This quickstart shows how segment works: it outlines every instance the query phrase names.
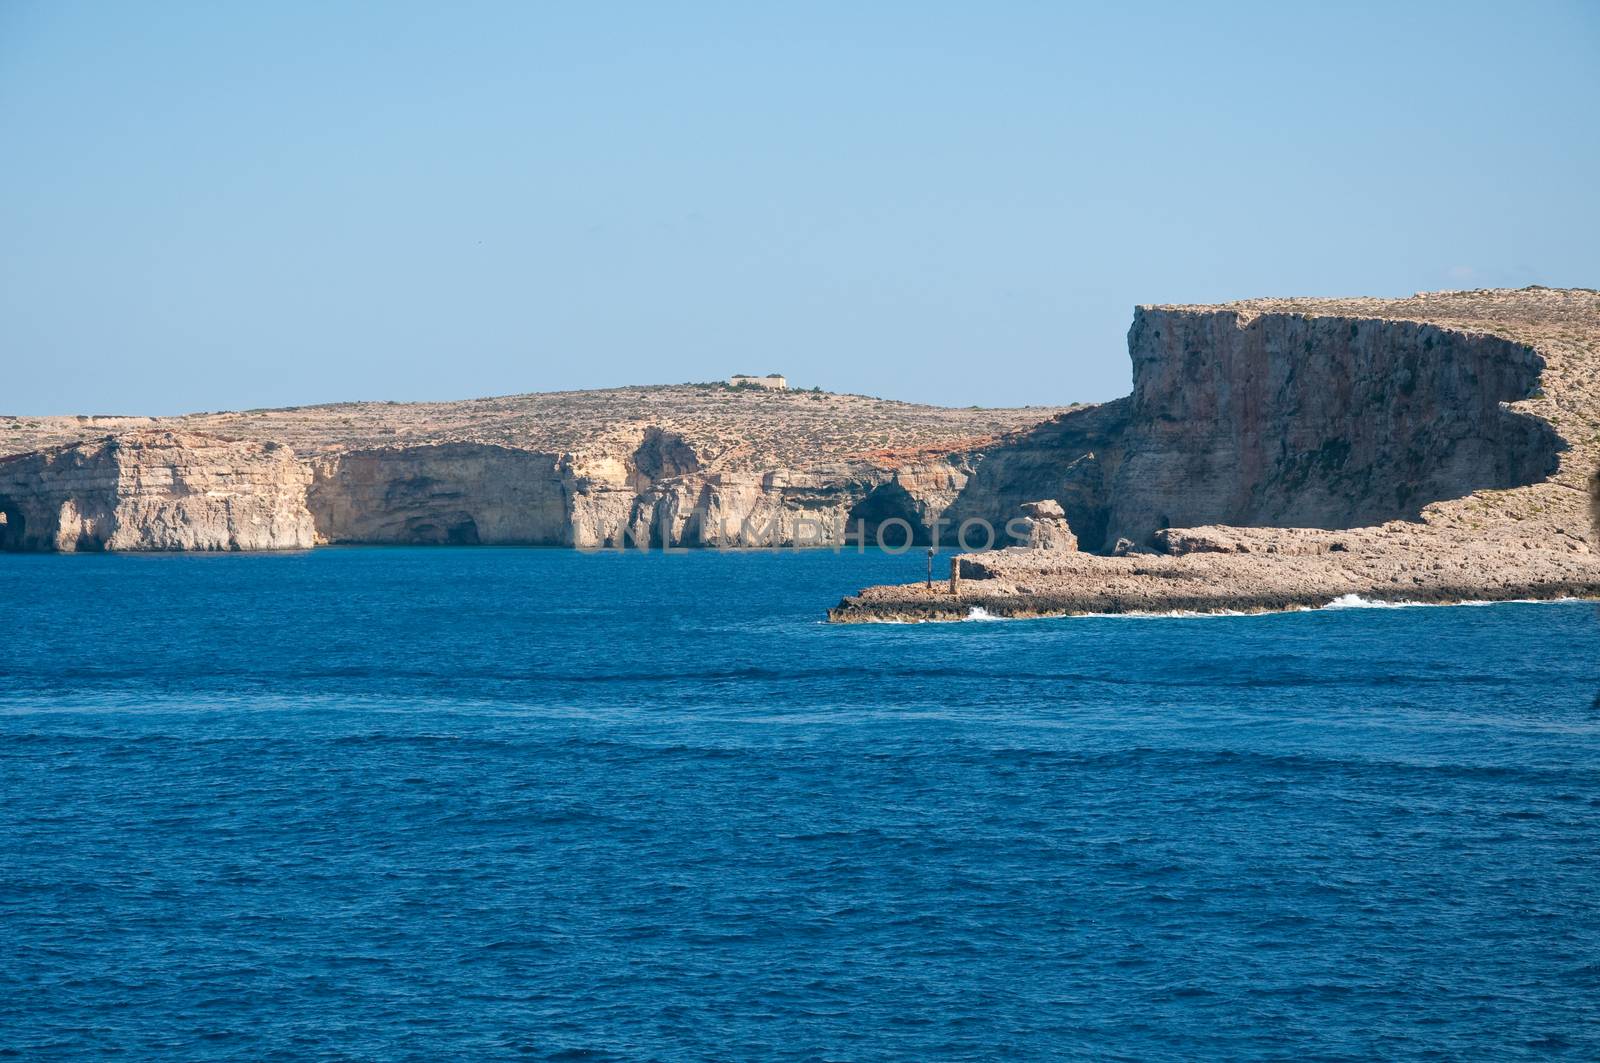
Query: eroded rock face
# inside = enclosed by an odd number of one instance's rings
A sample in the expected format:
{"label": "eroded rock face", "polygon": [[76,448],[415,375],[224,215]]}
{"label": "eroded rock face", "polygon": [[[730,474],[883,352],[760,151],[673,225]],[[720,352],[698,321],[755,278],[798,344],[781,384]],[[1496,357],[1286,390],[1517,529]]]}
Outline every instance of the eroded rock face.
{"label": "eroded rock face", "polygon": [[1106,539],[1111,506],[1109,485],[1121,458],[1121,441],[1128,428],[1129,402],[1125,399],[1062,414],[1029,430],[1014,435],[982,454],[968,483],[950,506],[946,516],[953,525],[975,519],[991,522],[1000,534],[1021,543],[1006,531],[1007,520],[1025,503],[1047,498],[1058,502],[1076,535],[1088,549],[1097,549]]}
{"label": "eroded rock face", "polygon": [[194,434],[155,431],[138,432],[0,460],[0,548],[15,550],[272,550],[309,548],[313,543],[313,523],[305,501],[311,475],[288,448],[273,444],[230,442]]}
{"label": "eroded rock face", "polygon": [[1140,307],[1128,337],[1135,378],[1129,429],[1121,443],[1122,458],[1109,484],[1109,534],[1141,539],[1157,528],[1217,524],[1347,528],[1418,516],[1429,502],[1536,482],[1555,470],[1559,439],[1546,423],[1501,406],[1528,397],[1537,386],[1544,362],[1531,347],[1492,335],[1464,333],[1418,322],[1267,313],[1249,317],[1238,311]]}
{"label": "eroded rock face", "polygon": [[[967,485],[981,456],[968,453],[945,456],[937,460],[916,460],[890,470],[854,469],[852,494],[856,494],[836,517],[840,527],[846,530],[851,542],[859,540],[896,547],[906,544],[954,543],[964,532],[951,517],[950,508]],[[980,540],[987,536],[975,533]]]}
{"label": "eroded rock face", "polygon": [[318,457],[308,501],[321,541],[352,543],[524,544],[596,549],[626,547],[770,547],[842,544],[864,531],[870,542],[884,521],[904,521],[888,538],[897,543],[907,534],[920,542],[965,483],[969,466],[958,458],[885,469],[866,462],[834,462],[806,468],[756,472],[709,470],[698,451],[676,433],[650,427],[597,440],[584,450],[557,455],[475,443],[365,449]]}
{"label": "eroded rock face", "polygon": [[482,444],[453,444],[354,451],[316,460],[307,500],[320,540],[337,543],[458,544],[563,543],[568,530],[567,507],[554,456]]}
{"label": "eroded rock face", "polygon": [[[96,417],[0,418],[0,455],[44,452],[56,446],[97,440],[109,432],[176,430],[291,445],[314,477],[308,498],[319,541],[397,543],[518,543],[583,547],[835,545],[864,533],[870,542],[885,524],[889,541],[928,539],[988,448],[1004,433],[1036,424],[1058,412],[1052,408],[1016,410],[949,409],[822,392],[756,392],[713,385],[675,385],[500,397],[445,403],[357,403],[158,418]],[[23,514],[12,523],[0,508],[0,535],[22,540]]]}
{"label": "eroded rock face", "polygon": [[1059,500],[1087,549],[1102,550],[1123,537],[1143,546],[1162,528],[1220,525],[1352,528],[1398,519],[1417,520],[1428,505],[1485,491],[1534,485],[1552,475],[1572,441],[1527,408],[1550,379],[1545,356],[1582,331],[1594,293],[1566,292],[1448,293],[1409,300],[1286,301],[1211,307],[1139,307],[1128,336],[1135,388],[1127,399],[1060,415],[991,449],[951,513],[996,519],[1027,498]]}
{"label": "eroded rock face", "polygon": [[1197,528],[1163,529],[1155,533],[1152,539],[1156,552],[1172,556],[1209,553],[1228,554],[1311,554],[1348,552],[1352,536],[1318,529],[1286,528],[1252,528],[1221,526],[1207,526]]}

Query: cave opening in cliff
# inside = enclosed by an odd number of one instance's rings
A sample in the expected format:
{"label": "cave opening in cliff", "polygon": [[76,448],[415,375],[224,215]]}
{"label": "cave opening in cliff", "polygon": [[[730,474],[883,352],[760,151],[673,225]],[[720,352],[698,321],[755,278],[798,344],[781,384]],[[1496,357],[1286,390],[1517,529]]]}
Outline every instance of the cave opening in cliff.
{"label": "cave opening in cliff", "polygon": [[855,535],[859,529],[865,543],[897,550],[912,545],[927,545],[930,537],[914,499],[898,482],[890,482],[879,486],[854,506],[847,517],[848,534]]}
{"label": "cave opening in cliff", "polygon": [[26,520],[19,506],[9,496],[0,496],[0,550],[19,550],[23,548],[26,528]]}
{"label": "cave opening in cliff", "polygon": [[481,541],[476,522],[471,516],[464,514],[454,514],[408,522],[406,541],[422,544],[445,545],[479,545]]}
{"label": "cave opening in cliff", "polygon": [[478,545],[480,540],[476,522],[469,517],[450,525],[446,530],[446,542],[451,545]]}

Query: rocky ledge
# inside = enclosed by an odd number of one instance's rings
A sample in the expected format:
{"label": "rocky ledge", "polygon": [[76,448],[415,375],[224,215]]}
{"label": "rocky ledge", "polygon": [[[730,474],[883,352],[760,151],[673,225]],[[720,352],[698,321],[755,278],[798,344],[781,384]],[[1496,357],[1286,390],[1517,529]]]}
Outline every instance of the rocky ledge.
{"label": "rocky ledge", "polygon": [[1090,613],[1257,611],[1320,606],[1351,594],[1378,601],[1429,603],[1600,596],[1600,292],[1536,289],[1425,294],[1405,300],[1258,300],[1213,307],[1140,307],[1129,335],[1135,394],[1099,409],[1066,413],[989,455],[953,511],[976,502],[997,514],[1041,512],[1040,502],[1056,502],[1087,552],[1033,546],[957,556],[948,582],[867,588],[829,612],[836,622],[963,619],[977,608],[990,615],[1019,617]]}
{"label": "rocky ledge", "polygon": [[952,559],[952,578],[929,589],[923,584],[873,587],[846,599],[828,615],[837,622],[961,620],[976,615],[1018,618],[1082,614],[1256,612],[1320,607],[1352,595],[1374,602],[1447,604],[1471,601],[1542,600],[1600,596],[1600,557],[1581,536],[1566,533],[1546,542],[1502,536],[1444,550],[1412,525],[1396,522],[1382,527],[1334,534],[1310,529],[1185,529],[1183,539],[1229,544],[1228,548],[1175,554],[1147,553],[1112,556],[1012,548]]}

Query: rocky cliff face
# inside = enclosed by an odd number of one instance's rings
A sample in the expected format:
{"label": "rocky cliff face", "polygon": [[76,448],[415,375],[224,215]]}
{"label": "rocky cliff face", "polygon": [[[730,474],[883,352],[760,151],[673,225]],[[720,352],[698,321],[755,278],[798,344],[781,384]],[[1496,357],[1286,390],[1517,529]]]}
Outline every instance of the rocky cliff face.
{"label": "rocky cliff face", "polygon": [[301,548],[320,543],[552,545],[578,548],[839,545],[863,534],[872,542],[882,527],[887,542],[928,541],[930,528],[966,482],[972,459],[960,454],[887,468],[862,460],[760,472],[707,470],[680,436],[652,428],[571,453],[555,454],[467,442],[357,450],[320,455],[302,463],[286,446],[225,441],[194,434],[139,432],[0,460],[0,548],[19,550],[256,550]]}
{"label": "rocky cliff face", "polygon": [[305,501],[310,474],[288,449],[274,444],[228,442],[191,434],[147,430],[0,460],[0,548],[11,550],[265,550],[307,548],[313,544],[313,523]]}
{"label": "rocky cliff face", "polygon": [[520,544],[602,548],[627,547],[757,547],[840,544],[864,530],[871,540],[882,523],[898,518],[906,523],[886,536],[926,540],[928,528],[964,485],[966,464],[959,458],[886,469],[861,462],[842,462],[810,468],[740,472],[705,470],[693,448],[675,435],[652,427],[635,439],[614,440],[573,453],[550,454],[472,443],[359,450],[315,459],[308,504],[322,541],[353,543]]}
{"label": "rocky cliff face", "polygon": [[1122,400],[1067,413],[1011,438],[984,454],[971,479],[946,512],[948,526],[958,532],[965,521],[983,521],[995,527],[1000,546],[1007,540],[1006,524],[1024,516],[1023,505],[1042,499],[1056,499],[1084,549],[1096,549],[1108,540],[1107,532],[1112,512],[1111,484],[1123,457],[1122,443],[1130,424],[1130,401]]}
{"label": "rocky cliff face", "polygon": [[107,549],[139,549],[174,540],[159,526],[145,540],[132,533],[127,484],[87,482],[54,456],[61,447],[95,449],[108,429],[124,439],[181,425],[191,446],[241,456],[235,479],[252,476],[255,459],[220,439],[238,439],[288,461],[291,445],[303,467],[304,503],[319,543],[524,544],[580,547],[832,545],[883,531],[887,542],[928,540],[938,519],[963,490],[985,451],[1004,433],[1048,419],[1056,410],[954,410],[818,392],[758,393],[705,384],[421,404],[372,403],[160,418],[0,418],[0,454],[33,451],[14,465],[13,495],[30,498],[29,533],[10,535],[15,548],[54,549],[77,538],[43,534],[36,504],[124,510],[126,521],[118,538],[96,532],[83,539]]}
{"label": "rocky cliff face", "polygon": [[1127,399],[1058,416],[992,450],[950,515],[1008,519],[1025,499],[1056,498],[1088,549],[1105,549],[1121,537],[1146,545],[1158,529],[1212,524],[1340,529],[1422,518],[1428,506],[1477,493],[1536,485],[1556,473],[1566,452],[1589,441],[1581,429],[1594,405],[1584,379],[1573,379],[1572,366],[1590,364],[1578,341],[1599,299],[1592,293],[1534,290],[1526,292],[1446,293],[1407,300],[1279,300],[1210,307],[1139,307],[1128,336],[1135,388]]}
{"label": "rocky cliff face", "polygon": [[1533,483],[1555,471],[1560,438],[1546,421],[1507,409],[1504,404],[1531,397],[1545,363],[1532,347],[1493,335],[1463,332],[1428,323],[1291,313],[1140,307],[1128,336],[1135,377],[1128,431],[1120,443],[1121,459],[1109,484],[1109,534],[1141,539],[1160,527],[1217,524],[1349,528],[1420,516],[1423,506],[1439,500]]}
{"label": "rocky cliff face", "polygon": [[556,472],[555,456],[480,444],[456,443],[433,446],[360,450],[314,459],[307,501],[320,540],[339,543],[494,544],[562,542],[568,522],[566,504]]}

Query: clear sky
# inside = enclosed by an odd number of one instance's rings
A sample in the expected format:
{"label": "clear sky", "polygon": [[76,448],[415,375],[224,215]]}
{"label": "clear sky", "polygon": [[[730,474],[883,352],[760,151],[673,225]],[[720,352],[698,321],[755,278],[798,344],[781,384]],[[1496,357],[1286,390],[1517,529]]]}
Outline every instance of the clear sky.
{"label": "clear sky", "polygon": [[154,3],[0,2],[0,413],[162,413],[359,399],[431,399],[785,372],[794,384],[956,405],[1110,399],[1128,387],[1125,334],[1134,304],[1278,295],[1407,294],[1415,290],[1532,284],[1600,286],[1600,3],[1137,5],[863,3]]}

